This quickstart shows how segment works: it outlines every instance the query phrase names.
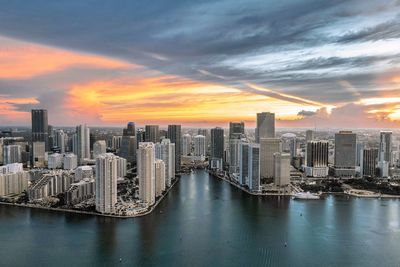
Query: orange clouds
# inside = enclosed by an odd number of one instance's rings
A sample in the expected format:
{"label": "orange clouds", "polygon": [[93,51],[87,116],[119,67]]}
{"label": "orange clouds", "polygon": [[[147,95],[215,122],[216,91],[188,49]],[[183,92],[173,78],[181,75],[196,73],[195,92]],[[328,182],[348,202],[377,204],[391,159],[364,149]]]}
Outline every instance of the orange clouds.
{"label": "orange clouds", "polygon": [[121,68],[131,68],[135,66],[122,61],[94,55],[73,52],[41,45],[29,43],[3,37],[0,36],[0,79],[25,79],[44,74],[59,71],[73,66],[110,69]]}

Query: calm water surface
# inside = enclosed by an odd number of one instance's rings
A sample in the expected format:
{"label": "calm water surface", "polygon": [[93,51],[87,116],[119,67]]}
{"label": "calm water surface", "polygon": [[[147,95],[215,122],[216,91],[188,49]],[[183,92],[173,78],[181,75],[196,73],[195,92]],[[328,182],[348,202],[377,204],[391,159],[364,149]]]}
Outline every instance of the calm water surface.
{"label": "calm water surface", "polygon": [[400,266],[400,200],[388,200],[348,198],[344,196],[331,196],[319,201],[296,201],[285,198],[262,198],[250,196],[225,182],[213,178],[203,171],[198,171],[192,175],[184,176],[152,214],[142,218],[128,219],[115,219],[92,216],[53,212],[14,207],[0,206],[0,266],[265,266]]}

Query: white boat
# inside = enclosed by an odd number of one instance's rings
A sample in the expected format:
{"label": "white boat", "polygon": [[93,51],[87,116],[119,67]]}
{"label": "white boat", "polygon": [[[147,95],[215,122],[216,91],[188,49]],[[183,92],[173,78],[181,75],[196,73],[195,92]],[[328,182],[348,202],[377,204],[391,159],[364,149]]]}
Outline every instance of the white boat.
{"label": "white boat", "polygon": [[293,195],[293,199],[320,199],[320,194],[316,194],[308,192],[298,192],[300,193],[296,193]]}

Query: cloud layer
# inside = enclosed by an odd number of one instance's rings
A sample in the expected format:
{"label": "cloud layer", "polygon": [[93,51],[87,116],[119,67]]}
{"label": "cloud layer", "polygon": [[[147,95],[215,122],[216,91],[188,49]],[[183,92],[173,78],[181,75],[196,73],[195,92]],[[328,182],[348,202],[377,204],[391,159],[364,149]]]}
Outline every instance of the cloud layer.
{"label": "cloud layer", "polygon": [[[0,104],[2,108],[1,124],[29,124],[29,108],[41,106],[49,109],[51,123],[72,125],[84,122],[99,125],[122,125],[127,121],[165,124],[172,121],[190,125],[223,125],[230,120],[243,120],[253,123],[256,111],[276,111],[280,126],[312,126],[321,118],[321,126],[353,127],[399,127],[400,113],[400,68],[400,1],[288,1],[284,2],[256,1],[115,1],[99,4],[93,1],[0,1]],[[358,123],[347,122],[350,117]]]}

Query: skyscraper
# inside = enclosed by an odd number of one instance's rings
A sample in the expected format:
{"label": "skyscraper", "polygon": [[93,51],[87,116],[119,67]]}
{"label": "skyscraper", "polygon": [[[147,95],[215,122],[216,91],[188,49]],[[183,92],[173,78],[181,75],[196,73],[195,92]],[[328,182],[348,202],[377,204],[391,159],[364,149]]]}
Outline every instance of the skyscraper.
{"label": "skyscraper", "polygon": [[137,171],[139,182],[139,199],[144,202],[145,202],[149,205],[153,205],[155,202],[156,191],[155,176],[155,145],[151,142],[144,142],[139,144],[137,152]]}
{"label": "skyscraper", "polygon": [[267,112],[263,112],[261,113],[257,113],[257,120],[256,124],[257,124],[256,128],[255,133],[256,142],[259,143],[261,138],[274,138],[275,136],[275,114],[273,113]]}
{"label": "skyscraper", "polygon": [[205,136],[201,135],[198,135],[194,136],[194,156],[202,157],[203,155],[205,158],[206,154],[206,140]]}
{"label": "skyscraper", "polygon": [[45,142],[46,151],[49,150],[48,141],[48,114],[47,110],[43,109],[33,109],[31,110],[32,132],[32,142]]}
{"label": "skyscraper", "polygon": [[180,171],[181,161],[181,125],[168,125],[168,138],[170,139],[171,143],[174,143],[175,145],[175,171],[179,172]]}
{"label": "skyscraper", "polygon": [[262,178],[272,178],[274,173],[274,153],[280,152],[282,151],[282,147],[281,140],[278,138],[260,138],[260,174]]}
{"label": "skyscraper", "polygon": [[251,191],[258,192],[261,190],[260,183],[260,146],[261,145],[253,143],[255,144],[249,144],[248,149],[248,171],[249,187]]}
{"label": "skyscraper", "polygon": [[156,159],[164,160],[163,161],[165,165],[165,182],[167,187],[171,187],[171,182],[175,177],[175,144],[172,144],[169,139],[164,139],[160,142],[162,143],[158,143],[155,145]]}
{"label": "skyscraper", "polygon": [[389,163],[390,164],[391,163],[392,151],[392,132],[390,131],[381,131],[380,134],[380,138],[379,157],[379,161],[382,162],[384,161]]}
{"label": "skyscraper", "polygon": [[249,143],[243,143],[240,143],[239,150],[239,156],[240,154],[239,161],[239,167],[240,165],[239,172],[239,183],[242,185],[248,185],[249,183],[249,177],[248,179],[249,173]]}
{"label": "skyscraper", "polygon": [[217,168],[222,169],[222,164],[224,156],[224,129],[220,128],[221,127],[218,127],[211,129],[211,155],[210,164],[212,168]]}
{"label": "skyscraper", "polygon": [[166,186],[165,177],[166,174],[165,169],[165,165],[163,161],[159,159],[156,159],[155,162],[155,175],[156,193],[156,197],[157,197],[161,196],[163,191],[165,191]]}
{"label": "skyscraper", "polygon": [[314,177],[326,177],[328,174],[328,167],[329,145],[329,141],[310,141],[307,143],[306,156],[306,175]]}
{"label": "skyscraper", "polygon": [[76,127],[76,132],[74,136],[73,149],[74,154],[76,154],[78,158],[79,163],[82,163],[83,160],[86,159],[90,158],[90,129],[85,125],[80,125]]}
{"label": "skyscraper", "polygon": [[273,157],[274,159],[274,183],[276,186],[283,187],[288,186],[290,183],[290,154],[286,153],[281,153],[277,152],[279,153],[274,153]]}
{"label": "skyscraper", "polygon": [[355,176],[356,156],[356,145],[357,141],[356,134],[349,131],[341,131],[335,134],[335,149],[334,162],[335,176]]}
{"label": "skyscraper", "polygon": [[145,128],[145,142],[151,142],[156,143],[160,141],[160,133],[159,126],[157,125],[146,125]]}
{"label": "skyscraper", "polygon": [[229,172],[232,174],[237,174],[239,173],[240,165],[240,146],[243,142],[245,143],[247,142],[246,139],[232,139],[230,140],[229,141],[229,154],[230,152],[229,161]]}
{"label": "skyscraper", "polygon": [[117,202],[117,182],[118,174],[117,170],[118,166],[118,157],[110,153],[102,154],[96,158],[96,197],[96,209],[98,212],[110,214],[115,212],[115,205]]}
{"label": "skyscraper", "polygon": [[134,136],[136,135],[135,126],[134,122],[128,122],[127,126],[128,127],[123,129],[123,136]]}
{"label": "skyscraper", "polygon": [[126,159],[131,165],[132,166],[135,162],[136,164],[136,151],[137,145],[136,136],[132,135],[124,135],[123,137],[122,135],[121,146],[119,150],[119,154],[121,157]]}
{"label": "skyscraper", "polygon": [[63,130],[56,130],[54,137],[55,139],[55,143],[54,145],[58,147],[60,152],[63,153],[67,152],[66,151],[66,142],[67,136],[64,132]]}
{"label": "skyscraper", "polygon": [[105,140],[99,140],[95,142],[93,146],[93,158],[95,158],[102,154],[106,153],[106,150],[107,148]]}
{"label": "skyscraper", "polygon": [[378,160],[378,149],[371,148],[367,148],[362,150],[361,158],[360,162],[361,166],[360,165],[361,175],[363,177],[376,177],[376,171]]}
{"label": "skyscraper", "polygon": [[192,138],[190,134],[187,133],[182,136],[182,155],[185,156],[189,155],[191,152],[191,148]]}
{"label": "skyscraper", "polygon": [[236,139],[241,138],[244,136],[245,132],[245,127],[244,122],[230,122],[229,126],[229,139]]}

